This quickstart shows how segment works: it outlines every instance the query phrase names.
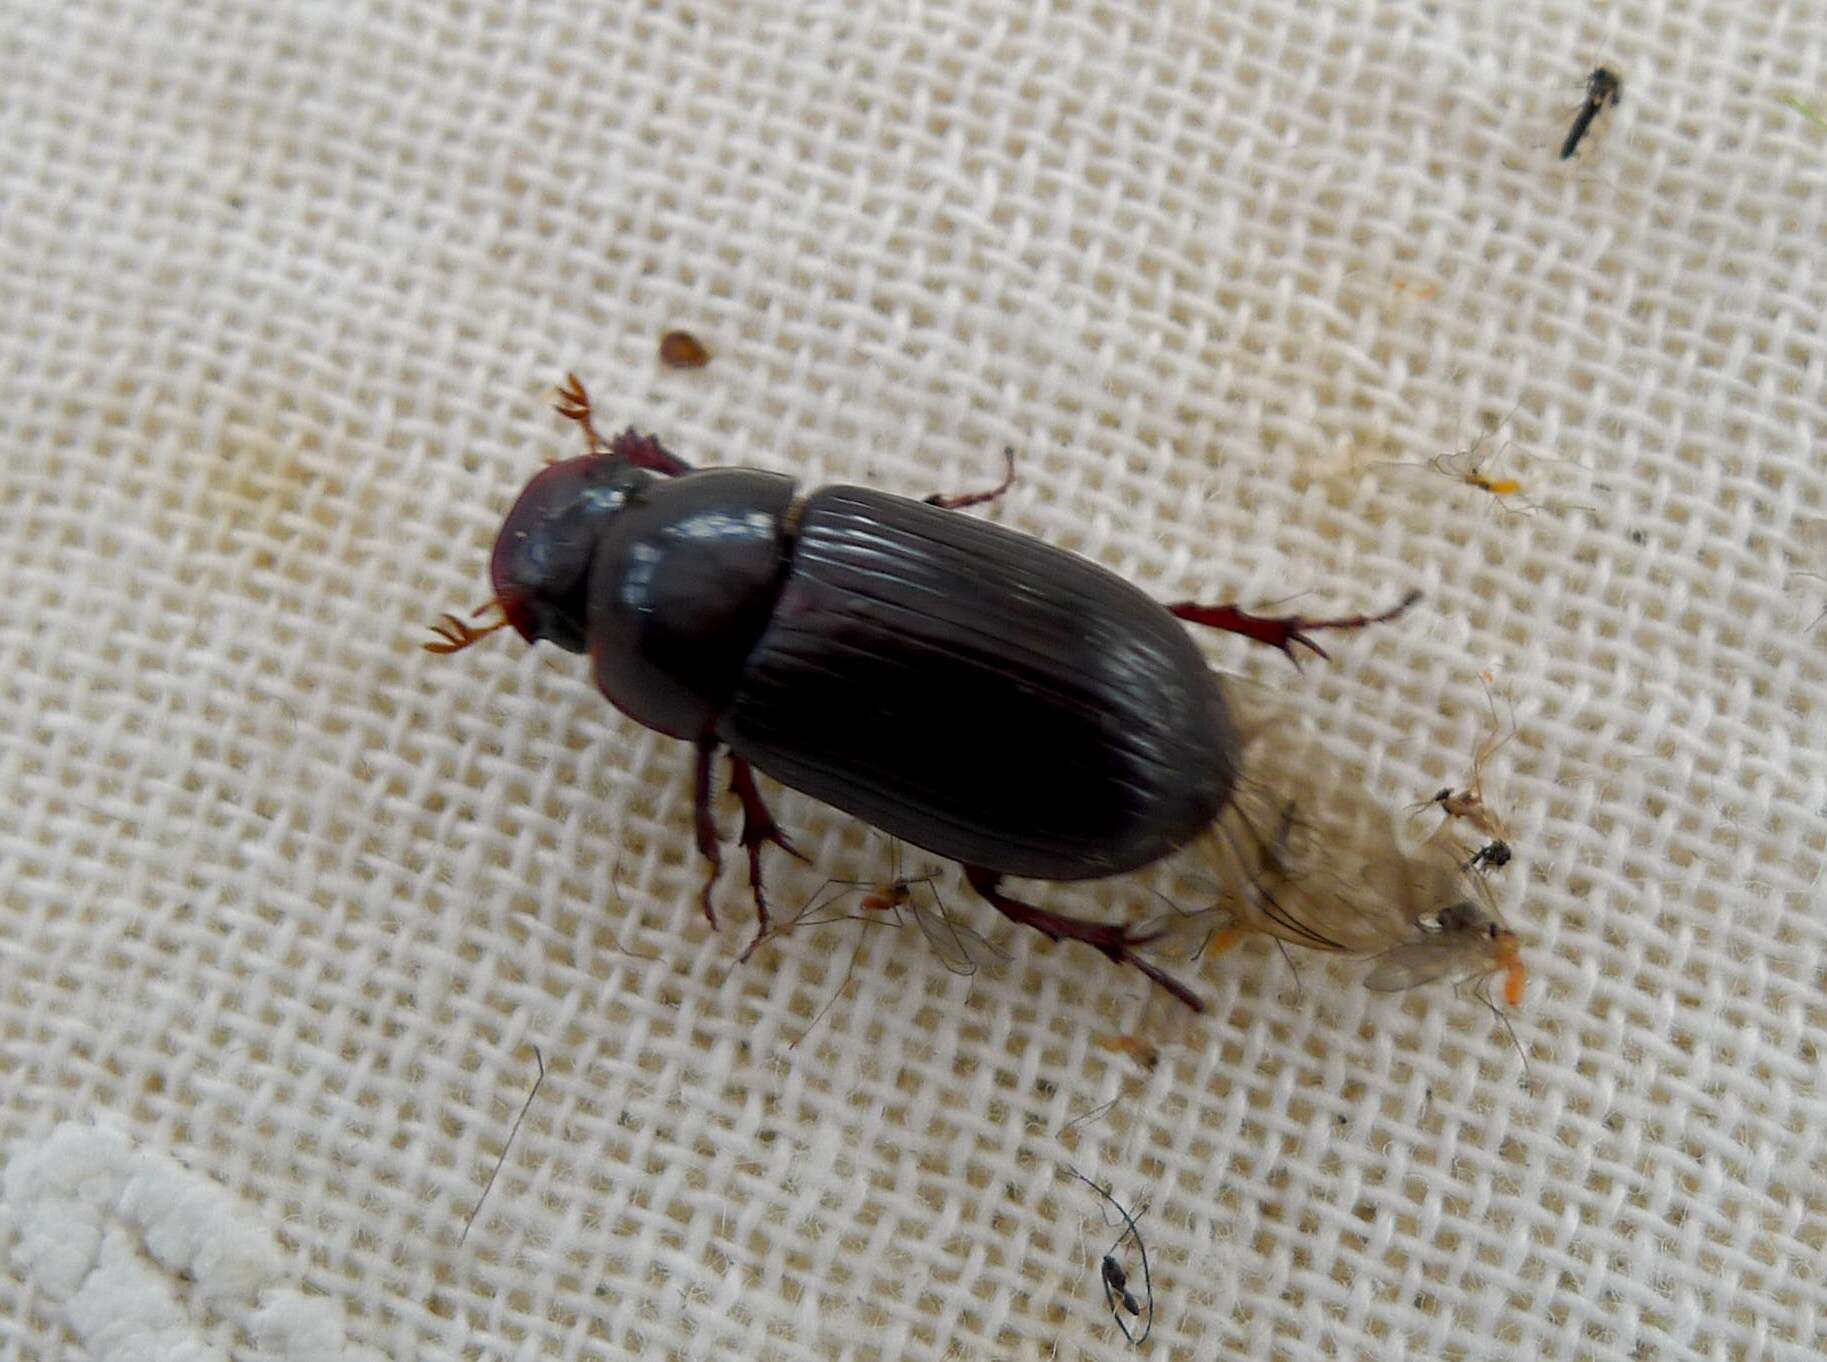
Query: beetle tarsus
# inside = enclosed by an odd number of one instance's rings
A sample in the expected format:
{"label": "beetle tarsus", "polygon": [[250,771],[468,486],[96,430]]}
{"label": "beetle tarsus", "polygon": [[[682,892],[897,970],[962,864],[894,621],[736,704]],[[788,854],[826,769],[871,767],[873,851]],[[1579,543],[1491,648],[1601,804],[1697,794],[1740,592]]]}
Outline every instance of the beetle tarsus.
{"label": "beetle tarsus", "polygon": [[1395,607],[1377,614],[1325,619],[1258,616],[1231,604],[1209,605],[1188,601],[1167,604],[1166,609],[1177,617],[1200,625],[1238,634],[1282,651],[1298,667],[1299,659],[1295,646],[1305,647],[1322,659],[1330,659],[1327,651],[1309,635],[1313,631],[1328,629],[1357,629],[1396,618],[1419,600],[1422,593],[1411,589]]}
{"label": "beetle tarsus", "polygon": [[694,814],[697,848],[708,864],[708,872],[701,893],[701,906],[713,930],[718,926],[712,900],[712,892],[722,865],[717,831],[711,807],[712,791],[712,766],[718,745],[715,739],[702,739],[696,743]]}
{"label": "beetle tarsus", "polygon": [[757,934],[740,958],[745,961],[769,934],[770,920],[764,890],[760,856],[762,846],[771,842],[804,862],[808,860],[786,837],[767,808],[754,779],[751,763],[732,754],[730,758],[731,788],[742,806],[744,818],[739,840],[747,855],[751,887],[758,918]]}
{"label": "beetle tarsus", "polygon": [[[488,635],[506,627],[510,623],[504,611],[500,619],[481,625],[472,624],[453,613],[447,612],[430,628],[439,641],[421,644],[423,650],[440,655],[449,655],[462,651]],[[491,600],[471,613],[470,619],[478,620],[489,611],[499,608],[498,602]]]}
{"label": "beetle tarsus", "polygon": [[962,509],[991,502],[1005,494],[1012,487],[1015,477],[1015,453],[1012,446],[1004,446],[1005,476],[997,486],[990,490],[963,494],[934,494],[925,498],[925,503],[941,509],[952,510]]}
{"label": "beetle tarsus", "polygon": [[1056,914],[1004,895],[997,888],[1001,878],[998,873],[964,865],[965,878],[972,889],[1011,921],[1037,930],[1052,940],[1077,940],[1098,950],[1116,965],[1132,965],[1192,1011],[1204,1012],[1204,1004],[1191,990],[1130,948],[1145,943],[1148,937],[1135,937],[1122,925],[1085,920]]}
{"label": "beetle tarsus", "polygon": [[565,383],[558,388],[558,398],[554,405],[556,411],[562,416],[579,424],[585,434],[590,454],[597,454],[608,448],[593,426],[591,403],[585,388],[575,374],[567,372]]}

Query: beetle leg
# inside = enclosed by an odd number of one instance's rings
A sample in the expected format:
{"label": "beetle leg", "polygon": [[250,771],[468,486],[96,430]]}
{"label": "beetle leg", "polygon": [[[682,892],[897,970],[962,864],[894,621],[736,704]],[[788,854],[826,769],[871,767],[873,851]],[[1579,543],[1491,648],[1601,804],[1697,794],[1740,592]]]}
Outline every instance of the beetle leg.
{"label": "beetle leg", "polygon": [[[440,655],[451,655],[464,649],[490,634],[508,626],[510,622],[504,611],[499,619],[483,624],[472,624],[452,613],[446,612],[431,629],[438,641],[421,644],[423,650]],[[491,610],[500,610],[499,602],[491,600],[471,613],[470,619],[478,620]]]}
{"label": "beetle leg", "polygon": [[602,452],[608,447],[595,430],[592,419],[592,409],[589,397],[580,380],[573,373],[567,373],[566,382],[557,389],[558,399],[554,404],[555,410],[562,416],[579,424],[585,435],[591,456]]}
{"label": "beetle leg", "polygon": [[808,859],[793,846],[783,833],[767,808],[754,779],[750,763],[732,753],[730,757],[731,788],[741,802],[744,818],[739,840],[747,855],[751,886],[758,918],[758,932],[741,958],[746,959],[768,934],[770,920],[764,892],[760,856],[762,844],[772,843],[803,861]]}
{"label": "beetle leg", "polygon": [[713,791],[712,765],[718,744],[716,739],[699,739],[696,745],[696,771],[694,809],[697,848],[710,867],[701,894],[702,908],[713,929],[718,926],[712,903],[712,892],[720,870],[721,860],[717,830],[711,807]]}
{"label": "beetle leg", "polygon": [[567,373],[565,383],[559,387],[555,410],[562,416],[579,424],[586,436],[590,455],[605,454],[664,476],[675,476],[692,471],[690,466],[666,449],[655,436],[640,436],[632,427],[606,442],[594,428],[591,402],[580,380],[573,373]]}
{"label": "beetle leg", "polygon": [[1005,467],[1005,477],[995,488],[985,491],[960,494],[934,494],[925,498],[925,503],[942,509],[955,510],[988,503],[1000,497],[1010,489],[1015,477],[1015,454],[1012,446],[1004,449]]}
{"label": "beetle leg", "polygon": [[1052,940],[1077,940],[1095,948],[1117,965],[1132,965],[1194,1012],[1204,1012],[1204,1006],[1195,993],[1150,962],[1129,948],[1148,942],[1148,935],[1134,936],[1123,925],[1091,921],[1052,913],[1001,894],[997,888],[1001,878],[998,873],[967,865],[962,868],[969,886],[1011,921],[1035,929]]}
{"label": "beetle leg", "polygon": [[1330,654],[1309,636],[1310,632],[1325,629],[1355,629],[1387,621],[1401,614],[1420,599],[1420,591],[1410,591],[1395,607],[1379,614],[1326,619],[1312,619],[1300,616],[1274,617],[1253,615],[1234,605],[1208,605],[1187,601],[1165,605],[1169,612],[1187,621],[1241,635],[1279,649],[1298,665],[1299,659],[1294,650],[1295,645],[1306,647],[1321,658],[1328,658]]}
{"label": "beetle leg", "polygon": [[691,466],[665,448],[657,437],[650,435],[641,435],[631,427],[610,440],[608,451],[611,456],[641,468],[669,477],[691,472]]}

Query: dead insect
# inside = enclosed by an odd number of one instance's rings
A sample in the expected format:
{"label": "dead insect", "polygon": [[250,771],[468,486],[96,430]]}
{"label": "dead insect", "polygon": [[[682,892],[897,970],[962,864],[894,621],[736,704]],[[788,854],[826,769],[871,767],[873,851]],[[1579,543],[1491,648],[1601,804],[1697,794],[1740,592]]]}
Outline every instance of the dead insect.
{"label": "dead insect", "polygon": [[[1007,955],[974,930],[953,919],[937,892],[937,872],[917,877],[899,875],[899,843],[892,844],[890,881],[830,878],[823,883],[800,912],[769,936],[800,928],[853,920],[868,926],[903,926],[902,912],[906,912],[949,972],[970,977],[980,968],[1006,963]],[[793,1048],[814,1028],[849,986],[862,943],[860,937],[851,953],[842,983],[789,1048]],[[860,913],[838,911],[844,900],[858,893]],[[758,938],[744,954],[744,959],[766,938]]]}
{"label": "dead insect", "polygon": [[1119,1301],[1131,1316],[1139,1318],[1141,1314],[1141,1305],[1127,1287],[1127,1273],[1113,1255],[1107,1253],[1102,1260],[1101,1273],[1106,1292],[1106,1300],[1115,1314],[1115,1301]]}
{"label": "dead insect", "polygon": [[1520,954],[1520,939],[1500,921],[1488,906],[1464,898],[1417,922],[1423,934],[1417,939],[1392,948],[1375,957],[1373,972],[1365,980],[1366,987],[1379,992],[1402,991],[1444,978],[1455,982],[1482,981],[1495,974],[1503,974],[1503,996],[1508,1007],[1519,1007],[1523,1001],[1526,973]]}
{"label": "dead insect", "polygon": [[1154,950],[1198,954],[1224,951],[1252,933],[1315,950],[1372,958],[1369,986],[1378,991],[1398,991],[1438,979],[1480,982],[1501,973],[1505,1002],[1513,1008],[1522,1002],[1525,978],[1519,938],[1503,923],[1480,876],[1470,874],[1465,849],[1452,837],[1450,820],[1414,852],[1404,851],[1392,840],[1347,866],[1335,863],[1326,838],[1307,823],[1292,800],[1264,810],[1260,802],[1240,798],[1209,840],[1225,893],[1216,906],[1191,913],[1176,912],[1146,925],[1138,934]]}
{"label": "dead insect", "polygon": [[1500,839],[1486,844],[1473,853],[1466,863],[1466,869],[1482,872],[1502,868],[1512,860],[1512,852],[1507,842]]}
{"label": "dead insect", "polygon": [[1438,456],[1428,462],[1440,474],[1490,495],[1501,509],[1516,514],[1531,512],[1536,509],[1532,503],[1513,504],[1507,499],[1519,497],[1524,490],[1522,482],[1514,478],[1497,478],[1486,476],[1483,470],[1493,456],[1480,455],[1479,450],[1487,436],[1481,436],[1469,448],[1450,455]]}
{"label": "dead insect", "polygon": [[1007,955],[978,933],[952,918],[937,890],[937,871],[917,877],[896,875],[887,882],[829,879],[792,925],[812,925],[857,917],[853,914],[825,915],[849,894],[864,891],[857,904],[862,910],[891,916],[895,925],[901,925],[903,910],[910,916],[931,948],[951,973],[969,976],[979,968],[1006,963]]}
{"label": "dead insect", "polygon": [[1505,826],[1486,801],[1483,782],[1486,763],[1518,734],[1513,705],[1510,725],[1506,733],[1498,716],[1494,695],[1487,683],[1486,695],[1492,718],[1491,729],[1474,754],[1471,783],[1465,788],[1444,787],[1431,797],[1412,806],[1415,813],[1437,805],[1452,820],[1461,820],[1494,841],[1492,845],[1479,852],[1473,860],[1482,860],[1482,864],[1499,866],[1508,862],[1510,855]]}
{"label": "dead insect", "polygon": [[1423,937],[1391,949],[1378,956],[1364,986],[1376,992],[1399,992],[1445,978],[1457,985],[1471,983],[1473,995],[1483,1002],[1504,1029],[1523,1064],[1524,1078],[1528,1077],[1528,1058],[1507,1016],[1484,991],[1490,978],[1501,974],[1504,1004],[1511,1009],[1521,1007],[1527,974],[1521,957],[1520,940],[1487,906],[1462,899],[1422,923]]}
{"label": "dead insect", "polygon": [[1561,148],[1560,159],[1565,160],[1572,157],[1598,115],[1608,103],[1614,105],[1621,101],[1621,79],[1607,68],[1599,67],[1592,71],[1587,80],[1587,91],[1583,102]]}
{"label": "dead insect", "polygon": [[[1121,1216],[1124,1229],[1101,1259],[1100,1276],[1107,1306],[1124,1337],[1133,1346],[1141,1346],[1152,1330],[1154,1300],[1147,1252],[1137,1224],[1138,1217],[1145,1212],[1145,1206],[1133,1215],[1116,1200],[1109,1190],[1098,1185],[1068,1163],[1062,1168],[1072,1177],[1089,1187]],[[1115,1256],[1127,1239],[1133,1241],[1139,1256],[1143,1279],[1145,1303],[1138,1300],[1128,1288],[1128,1274]],[[1140,1334],[1132,1334],[1122,1311],[1139,1320],[1146,1313],[1146,1319]]]}
{"label": "dead insect", "polygon": [[674,369],[693,369],[705,367],[712,358],[707,348],[691,333],[681,330],[673,330],[663,335],[659,343],[658,354],[662,364]]}

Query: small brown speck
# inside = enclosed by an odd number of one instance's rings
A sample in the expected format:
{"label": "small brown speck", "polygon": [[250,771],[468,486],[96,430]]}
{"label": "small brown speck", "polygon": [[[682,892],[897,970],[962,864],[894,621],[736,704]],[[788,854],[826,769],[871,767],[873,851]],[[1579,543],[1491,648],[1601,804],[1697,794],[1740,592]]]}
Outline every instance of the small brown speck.
{"label": "small brown speck", "polygon": [[704,367],[710,360],[710,353],[698,339],[688,332],[675,330],[667,333],[661,338],[659,345],[659,358],[665,366],[680,369],[692,369]]}

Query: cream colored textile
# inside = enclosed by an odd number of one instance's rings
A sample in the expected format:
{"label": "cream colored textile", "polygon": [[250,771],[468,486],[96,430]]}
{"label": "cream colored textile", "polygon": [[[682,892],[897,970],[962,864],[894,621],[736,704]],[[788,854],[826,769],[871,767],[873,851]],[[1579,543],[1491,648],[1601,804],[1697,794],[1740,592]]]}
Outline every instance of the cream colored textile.
{"label": "cream colored textile", "polygon": [[[231,0],[0,2],[0,791],[0,1358],[1029,1359],[1126,1357],[1097,1275],[1117,1231],[1067,1161],[1143,1214],[1154,1292],[1149,1358],[1814,1358],[1827,1322],[1826,1002],[1827,707],[1827,470],[1824,466],[1827,14],[1819,5],[996,0],[235,3]],[[431,619],[481,602],[498,518],[541,462],[582,448],[548,403],[567,369],[590,385],[606,423],[656,430],[684,457],[924,494],[993,482],[1005,443],[1020,451],[1017,489],[987,516],[1103,561],[1155,594],[1316,611],[1377,609],[1419,586],[1423,605],[1296,672],[1272,652],[1208,636],[1212,660],[1284,707],[1279,746],[1403,834],[1402,805],[1465,779],[1489,724],[1480,672],[1514,700],[1519,735],[1483,771],[1517,856],[1493,881],[1533,971],[1514,1050],[1488,1010],[1445,987],[1379,997],[1353,968],[1250,943],[1190,974],[1212,1007],[1195,1025],[1093,953],[1009,928],[942,870],[945,906],[1013,957],[1005,969],[954,976],[911,926],[802,927],[737,964],[753,923],[733,845],[712,933],[697,910],[687,750],[616,717],[575,660],[501,636],[449,660],[419,651]],[[828,876],[888,878],[891,850],[842,817],[767,786],[815,870],[769,855],[776,908],[791,916]],[[1048,904],[1113,917],[1157,910],[1143,881],[1043,893]],[[1596,64],[1625,79],[1575,160],[1557,154]],[[662,369],[656,341],[677,326],[705,341],[708,368]],[[536,1074],[549,1072],[466,1239],[461,1236]],[[1153,1072],[1114,1046],[1137,1035],[1161,1049]]]}

